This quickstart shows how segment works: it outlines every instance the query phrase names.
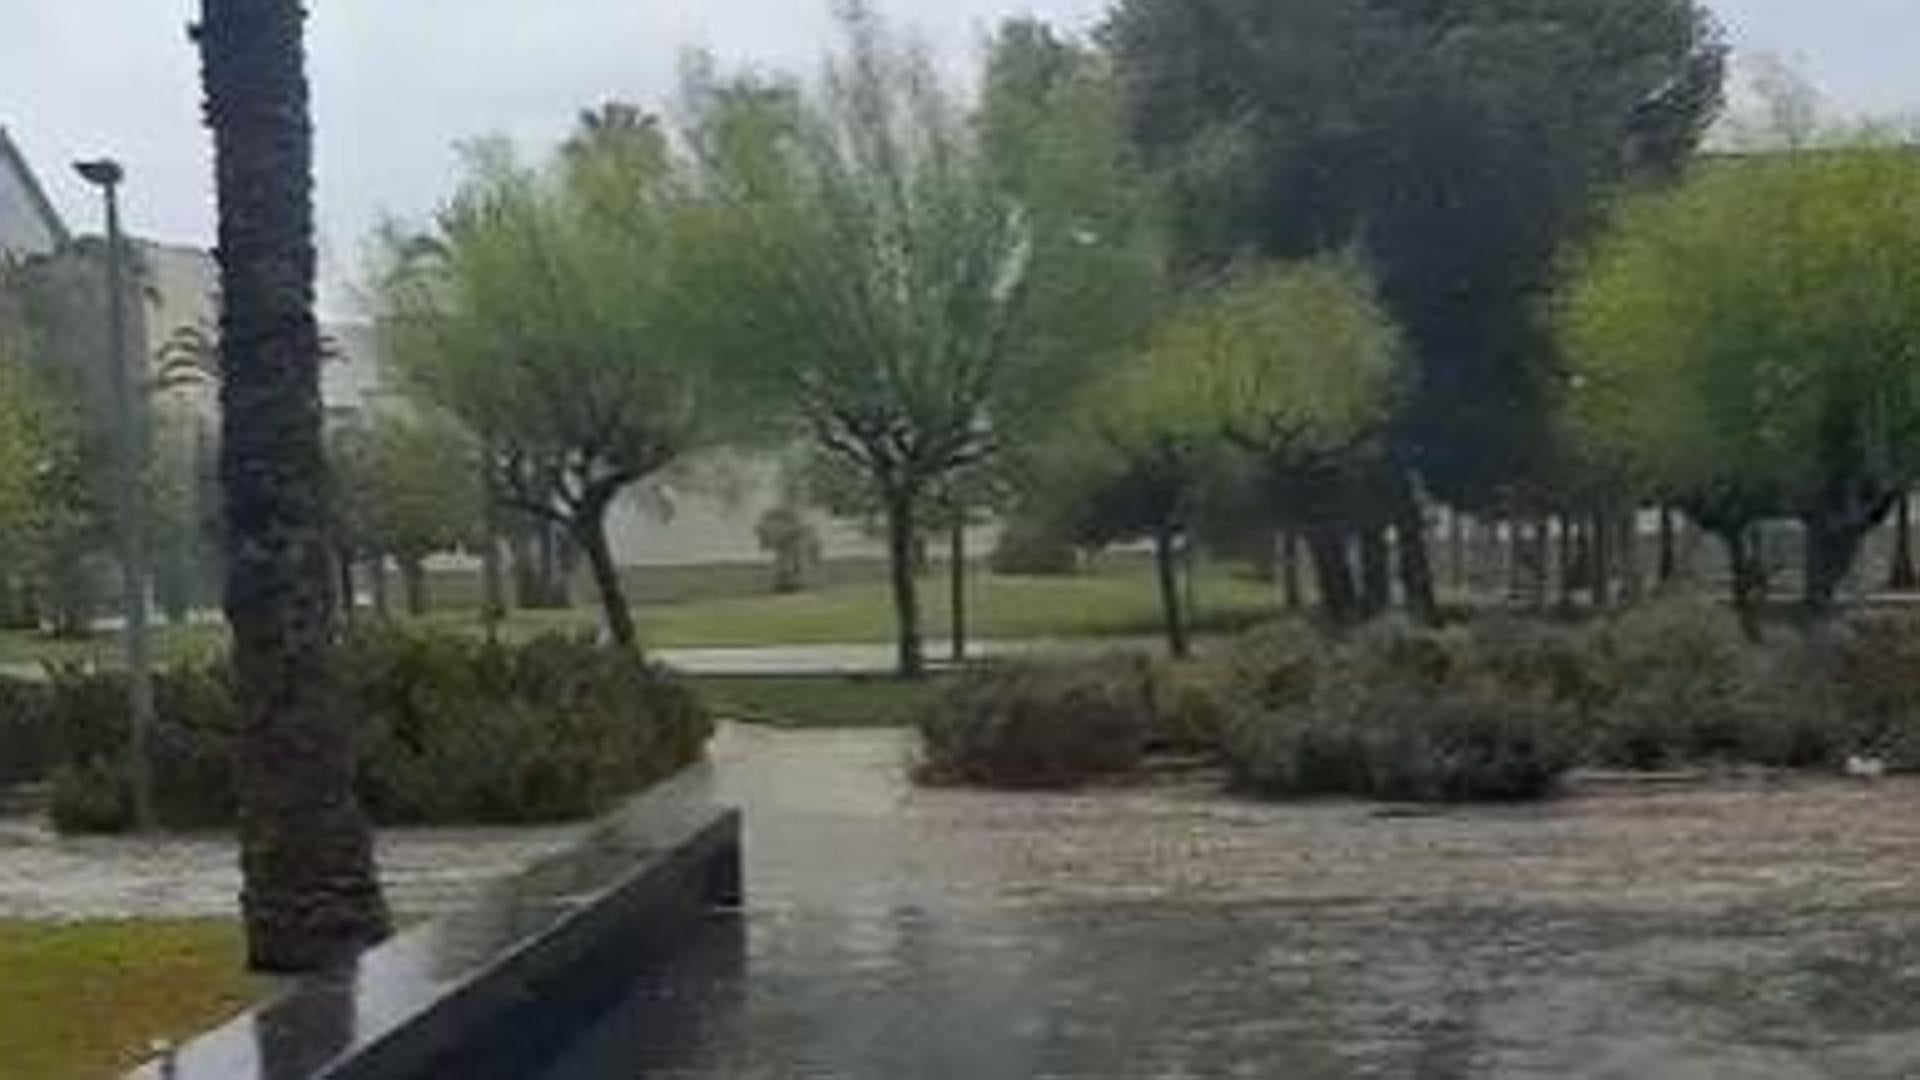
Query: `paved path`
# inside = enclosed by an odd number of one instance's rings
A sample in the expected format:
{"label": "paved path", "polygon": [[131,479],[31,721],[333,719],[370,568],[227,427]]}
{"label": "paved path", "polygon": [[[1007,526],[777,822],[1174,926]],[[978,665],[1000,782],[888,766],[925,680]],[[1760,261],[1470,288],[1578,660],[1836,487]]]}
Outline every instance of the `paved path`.
{"label": "paved path", "polygon": [[[896,647],[890,644],[825,644],[821,645],[741,648],[674,648],[653,650],[648,655],[658,662],[688,674],[712,676],[871,675],[892,673],[896,667]],[[1117,651],[1155,652],[1165,649],[1160,639],[1140,637],[993,640],[970,643],[969,656],[974,659],[1043,655],[1058,656],[1085,656]],[[926,643],[926,655],[935,667],[950,666],[948,642],[936,639]]]}
{"label": "paved path", "polygon": [[1405,817],[1347,803],[1271,807],[1223,799],[1210,779],[1188,777],[1066,796],[912,791],[899,780],[905,745],[896,733],[796,734],[734,728],[718,744],[723,781],[748,808],[749,910],[743,923],[717,925],[667,968],[636,977],[629,999],[582,1036],[542,1080],[812,1080],[1171,1080],[1175,1078],[1645,1080],[1892,1080],[1920,1075],[1920,783],[1682,790],[1610,788],[1550,806]]}

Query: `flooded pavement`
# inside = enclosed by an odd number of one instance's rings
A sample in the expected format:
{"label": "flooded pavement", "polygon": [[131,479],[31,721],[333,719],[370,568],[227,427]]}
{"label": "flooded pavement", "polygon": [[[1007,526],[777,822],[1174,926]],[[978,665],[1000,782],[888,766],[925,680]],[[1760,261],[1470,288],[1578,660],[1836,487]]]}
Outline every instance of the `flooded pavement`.
{"label": "flooded pavement", "polygon": [[894,733],[795,734],[731,728],[716,747],[726,786],[748,808],[749,911],[692,941],[669,966],[636,976],[624,1002],[581,1032],[545,1080],[761,1078],[1408,1078],[1890,1078],[1920,1075],[1920,901],[1910,871],[1920,864],[1920,785],[1769,784],[1701,789],[1606,786],[1551,806],[1408,816],[1350,803],[1268,806],[1223,799],[1208,778],[1185,776],[1066,796],[910,790],[900,779],[907,745]]}
{"label": "flooded pavement", "polygon": [[[230,838],[218,835],[178,835],[147,839],[124,837],[63,837],[53,833],[39,813],[0,818],[0,919],[67,921],[149,918],[236,918],[240,881],[237,847]],[[396,912],[406,919],[439,915],[471,900],[487,883],[570,846],[584,833],[585,826],[388,830],[379,836],[379,861],[388,896]]]}

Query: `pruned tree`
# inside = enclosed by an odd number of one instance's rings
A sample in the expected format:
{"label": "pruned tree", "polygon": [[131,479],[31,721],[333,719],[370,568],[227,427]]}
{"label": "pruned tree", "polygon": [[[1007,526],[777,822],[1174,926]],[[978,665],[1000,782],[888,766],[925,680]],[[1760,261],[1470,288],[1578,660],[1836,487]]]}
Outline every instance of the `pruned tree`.
{"label": "pruned tree", "polygon": [[1565,307],[1563,327],[1572,363],[1570,413],[1585,439],[1632,464],[1641,482],[1672,495],[1703,526],[1728,544],[1738,597],[1750,620],[1759,585],[1752,527],[1765,518],[1790,514],[1806,527],[1806,607],[1816,617],[1827,616],[1868,532],[1884,521],[1920,465],[1920,272],[1920,160],[1908,148],[1867,144],[1728,158],[1704,167],[1677,192],[1632,201],[1586,265]]}
{"label": "pruned tree", "polygon": [[524,169],[497,143],[477,147],[470,156],[470,180],[443,213],[432,237],[401,244],[384,288],[388,341],[414,389],[469,428],[489,453],[494,491],[517,510],[562,524],[588,561],[612,640],[634,647],[638,635],[606,529],[609,510],[622,494],[704,447],[750,432],[754,414],[737,393],[748,383],[727,378],[711,350],[684,332],[682,297],[673,284],[683,254],[679,170],[665,135],[654,125],[614,123],[585,129],[550,171]]}
{"label": "pruned tree", "polygon": [[1340,622],[1369,612],[1370,605],[1354,582],[1349,552],[1350,524],[1363,514],[1354,504],[1386,505],[1377,488],[1392,468],[1383,447],[1391,420],[1413,376],[1403,338],[1383,308],[1366,273],[1352,259],[1335,259],[1243,268],[1226,277],[1161,332],[1159,349],[1185,358],[1191,381],[1205,396],[1206,407],[1226,439],[1254,457],[1263,470],[1272,503],[1282,520],[1305,540],[1328,616]]}
{"label": "pruned tree", "polygon": [[885,519],[900,673],[917,677],[926,666],[914,559],[927,498],[950,475],[990,459],[996,447],[995,401],[1010,388],[1033,248],[1024,213],[996,179],[974,126],[923,53],[893,38],[864,3],[841,8],[847,43],[814,93],[747,84],[695,88],[695,140],[706,166],[705,189],[711,210],[705,272],[695,277],[710,319],[708,340],[724,340],[789,396],[810,439],[867,484]]}

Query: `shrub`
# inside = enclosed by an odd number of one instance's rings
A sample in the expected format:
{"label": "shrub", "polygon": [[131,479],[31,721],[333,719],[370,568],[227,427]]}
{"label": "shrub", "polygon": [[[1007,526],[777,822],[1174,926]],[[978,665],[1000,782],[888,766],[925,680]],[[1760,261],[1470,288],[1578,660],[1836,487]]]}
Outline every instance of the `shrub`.
{"label": "shrub", "polygon": [[1045,523],[1015,519],[1003,530],[989,559],[989,567],[995,574],[1010,576],[1069,576],[1077,573],[1080,567],[1080,553],[1069,534],[1057,526]]}
{"label": "shrub", "polygon": [[1744,699],[1752,673],[1752,646],[1745,640],[1731,611],[1702,601],[1655,604],[1633,610],[1589,628],[1587,645],[1597,707],[1591,755],[1596,764],[1635,769],[1655,769],[1702,761],[1737,759],[1746,740]]}
{"label": "shrub", "polygon": [[[518,647],[491,645],[463,638],[376,629],[353,636],[335,656],[342,703],[358,723],[358,792],[370,816],[380,825],[548,822],[588,817],[698,759],[713,725],[693,693],[662,671],[584,638],[544,638]],[[204,828],[230,823],[235,815],[230,755],[238,724],[229,672],[222,666],[176,669],[156,679],[155,800],[160,823],[169,828]],[[124,677],[68,670],[55,676],[52,698],[65,735],[65,764],[55,784],[56,825],[80,831],[117,831],[130,823],[123,760],[128,737]]]}
{"label": "shrub", "polygon": [[1148,661],[1139,658],[1119,657],[1083,662],[1011,662],[971,671],[920,715],[918,725],[923,744],[919,777],[926,782],[968,784],[1007,788],[1062,788],[1130,770],[1138,766],[1155,731]]}
{"label": "shrub", "polygon": [[59,741],[49,711],[49,693],[44,685],[23,680],[0,679],[0,787],[21,783],[30,783],[47,779],[59,762]]}
{"label": "shrub", "polygon": [[[215,668],[180,667],[154,674],[154,727],[150,735],[155,815],[160,826],[176,829],[210,828],[232,821],[234,809],[230,771],[231,742],[236,723],[227,673]],[[117,832],[133,825],[131,785],[124,768],[132,727],[127,709],[128,681],[123,673],[98,673],[71,665],[49,668],[49,717],[58,734],[62,764],[53,777],[53,815],[57,826],[72,832]]]}
{"label": "shrub", "polygon": [[1920,768],[1920,619],[1909,613],[1861,613],[1835,629],[1830,637],[1812,644],[1819,649],[1848,721],[1848,744],[1841,753],[1869,753],[1883,758],[1891,768],[1909,771]]}
{"label": "shrub", "polygon": [[1503,801],[1541,798],[1552,794],[1577,757],[1572,707],[1549,693],[1489,675],[1468,635],[1457,631],[1431,631],[1389,621],[1318,649],[1311,677],[1283,680],[1290,694],[1244,697],[1225,727],[1223,750],[1235,786],[1273,798],[1337,795],[1412,801]]}

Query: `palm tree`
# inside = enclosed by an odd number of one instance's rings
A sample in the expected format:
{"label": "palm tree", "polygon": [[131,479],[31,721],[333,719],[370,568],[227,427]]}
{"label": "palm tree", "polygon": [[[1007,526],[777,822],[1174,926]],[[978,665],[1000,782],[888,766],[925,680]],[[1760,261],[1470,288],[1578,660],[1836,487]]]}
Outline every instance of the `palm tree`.
{"label": "palm tree", "polygon": [[262,971],[305,971],[335,964],[389,933],[390,921],[374,867],[370,829],[353,793],[353,733],[328,676],[335,621],[329,584],[328,519],[319,386],[320,340],[313,308],[316,265],[312,195],[312,140],[301,0],[203,0],[201,21],[192,32],[201,52],[207,121],[214,135],[219,211],[218,245],[221,279],[221,473],[231,547],[226,604],[241,713],[236,765],[244,884],[242,897],[251,966]]}

